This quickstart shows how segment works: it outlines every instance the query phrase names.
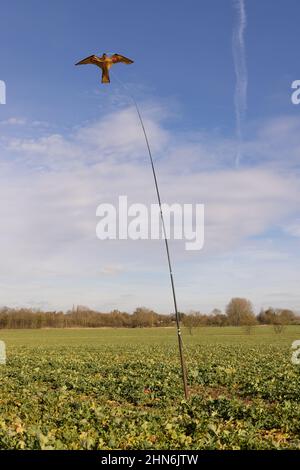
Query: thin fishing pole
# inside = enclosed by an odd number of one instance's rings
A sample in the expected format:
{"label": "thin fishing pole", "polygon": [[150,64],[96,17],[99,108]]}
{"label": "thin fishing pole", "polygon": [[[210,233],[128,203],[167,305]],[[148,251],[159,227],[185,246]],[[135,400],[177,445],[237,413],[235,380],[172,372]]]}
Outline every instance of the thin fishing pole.
{"label": "thin fishing pole", "polygon": [[167,256],[168,265],[173,299],[174,304],[179,350],[180,359],[182,374],[184,392],[186,400],[188,397],[187,372],[184,359],[183,348],[183,343],[181,333],[180,322],[175,289],[171,260],[169,247],[166,230],[165,222],[162,210],[162,206],[159,188],[156,173],[150,145],[144,124],[138,105],[135,99],[131,94],[125,84],[113,73],[112,74],[125,90],[132,101],[136,110],[143,132],[149,156],[154,180],[155,186],[159,207],[165,245]]}

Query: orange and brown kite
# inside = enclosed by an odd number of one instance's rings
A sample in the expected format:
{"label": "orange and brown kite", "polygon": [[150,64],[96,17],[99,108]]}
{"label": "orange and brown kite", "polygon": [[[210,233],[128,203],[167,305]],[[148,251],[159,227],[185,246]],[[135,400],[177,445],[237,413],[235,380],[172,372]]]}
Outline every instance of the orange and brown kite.
{"label": "orange and brown kite", "polygon": [[96,65],[102,69],[102,83],[110,83],[109,70],[113,64],[121,62],[127,64],[132,64],[133,60],[127,58],[119,54],[115,54],[108,56],[105,52],[101,57],[95,56],[97,55],[92,55],[82,60],[75,64],[76,65],[88,64],[92,64]]}

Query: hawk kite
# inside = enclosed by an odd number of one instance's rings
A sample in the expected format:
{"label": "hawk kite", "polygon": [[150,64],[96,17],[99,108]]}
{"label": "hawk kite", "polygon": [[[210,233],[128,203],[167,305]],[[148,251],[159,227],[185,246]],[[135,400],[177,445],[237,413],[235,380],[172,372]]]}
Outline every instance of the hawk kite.
{"label": "hawk kite", "polygon": [[115,54],[108,56],[105,52],[101,57],[95,56],[97,55],[92,55],[82,60],[75,64],[76,65],[88,64],[92,64],[96,65],[102,69],[102,83],[110,83],[109,70],[113,64],[121,62],[127,64],[132,64],[133,62],[132,60],[125,57],[119,54]]}

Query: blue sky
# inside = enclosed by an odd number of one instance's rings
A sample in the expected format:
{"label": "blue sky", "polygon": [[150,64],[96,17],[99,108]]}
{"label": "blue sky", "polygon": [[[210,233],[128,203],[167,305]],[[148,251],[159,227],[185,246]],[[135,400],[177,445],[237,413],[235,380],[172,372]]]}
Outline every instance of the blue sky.
{"label": "blue sky", "polygon": [[300,6],[298,0],[245,0],[247,24],[244,37],[247,69],[247,110],[243,125],[242,157],[239,168],[235,166],[236,132],[234,97],[236,82],[231,36],[237,24],[237,2],[229,0],[165,1],[71,1],[3,0],[1,6],[0,50],[1,54],[0,78],[7,84],[7,104],[0,106],[1,208],[3,264],[0,273],[1,304],[36,306],[68,309],[74,302],[105,310],[116,308],[131,310],[143,304],[163,312],[172,310],[163,246],[156,242],[101,242],[95,239],[96,207],[100,202],[114,200],[120,194],[126,194],[134,202],[155,202],[155,195],[142,136],[129,100],[116,81],[105,87],[99,83],[99,70],[94,66],[74,67],[74,63],[92,53],[118,52],[135,60],[133,66],[117,65],[116,72],[139,101],[149,132],[163,189],[163,198],[168,201],[205,203],[207,215],[205,250],[195,254],[185,252],[182,245],[174,243],[173,250],[179,305],[182,310],[223,308],[232,296],[246,296],[252,300],[257,310],[263,306],[286,306],[300,310],[300,296],[297,292],[300,278],[299,251],[300,221],[299,207],[300,107],[291,104],[291,83],[300,77],[298,55]]}

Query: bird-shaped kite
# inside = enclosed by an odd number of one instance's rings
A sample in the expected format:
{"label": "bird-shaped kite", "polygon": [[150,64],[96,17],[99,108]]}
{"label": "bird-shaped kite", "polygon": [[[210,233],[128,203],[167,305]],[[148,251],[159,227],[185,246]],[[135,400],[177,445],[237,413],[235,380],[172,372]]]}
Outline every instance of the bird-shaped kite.
{"label": "bird-shaped kite", "polygon": [[102,69],[102,83],[110,83],[109,70],[113,64],[121,62],[127,64],[132,64],[133,62],[132,60],[125,57],[119,54],[115,54],[108,56],[105,52],[101,57],[95,56],[97,55],[92,55],[82,60],[75,64],[76,65],[88,64],[92,64],[96,65]]}

